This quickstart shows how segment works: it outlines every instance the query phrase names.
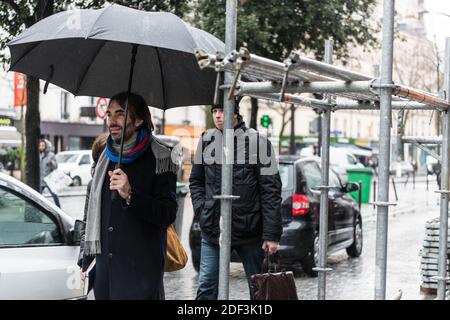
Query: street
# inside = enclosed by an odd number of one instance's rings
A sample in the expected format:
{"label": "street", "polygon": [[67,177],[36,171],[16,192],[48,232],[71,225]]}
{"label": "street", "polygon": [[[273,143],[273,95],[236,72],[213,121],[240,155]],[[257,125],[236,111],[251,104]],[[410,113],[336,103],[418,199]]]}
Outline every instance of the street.
{"label": "street", "polygon": [[[422,180],[416,182],[415,191],[410,180],[406,186],[402,183],[397,182],[398,205],[390,209],[388,237],[387,285],[386,294],[387,300],[400,290],[403,292],[402,299],[432,299],[435,297],[420,293],[420,258],[419,254],[425,234],[425,222],[439,216],[439,196],[434,191],[438,189],[434,180],[430,179],[429,191],[426,190],[426,183]],[[350,259],[344,249],[328,257],[328,265],[334,270],[327,274],[327,299],[374,299],[376,224],[376,212],[370,204],[363,204],[362,210],[364,238],[363,252],[360,258]],[[166,273],[165,280],[166,299],[175,300],[190,300],[195,299],[197,287],[198,276],[190,261],[185,268],[176,272]],[[242,266],[238,263],[232,263],[230,269],[230,299],[234,300],[249,299],[247,284]],[[317,278],[310,278],[303,274],[300,267],[295,267],[294,271],[299,299],[317,299]],[[78,219],[82,218],[84,203],[84,188],[72,189],[73,196],[61,196],[62,208],[69,214]],[[183,222],[183,230],[180,236],[190,259],[189,239],[188,234],[193,212],[189,195],[185,202]],[[391,184],[390,191],[390,200],[396,200]]]}

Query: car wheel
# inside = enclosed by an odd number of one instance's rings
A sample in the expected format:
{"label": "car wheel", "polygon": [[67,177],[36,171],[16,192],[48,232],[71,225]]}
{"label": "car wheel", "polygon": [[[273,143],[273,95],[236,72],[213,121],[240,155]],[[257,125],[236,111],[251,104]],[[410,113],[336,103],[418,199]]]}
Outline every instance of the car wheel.
{"label": "car wheel", "polygon": [[81,186],[81,178],[77,176],[73,178],[73,182],[72,185],[75,186]]}
{"label": "car wheel", "polygon": [[318,262],[319,242],[319,236],[315,234],[314,238],[313,245],[309,252],[307,256],[306,256],[301,260],[301,264],[304,272],[309,276],[313,277],[317,277],[318,274],[317,271],[312,270],[317,266]]}
{"label": "car wheel", "polygon": [[358,257],[360,256],[362,252],[363,242],[363,235],[361,218],[359,217],[358,217],[353,233],[353,244],[349,247],[346,249],[347,253],[350,257]]}

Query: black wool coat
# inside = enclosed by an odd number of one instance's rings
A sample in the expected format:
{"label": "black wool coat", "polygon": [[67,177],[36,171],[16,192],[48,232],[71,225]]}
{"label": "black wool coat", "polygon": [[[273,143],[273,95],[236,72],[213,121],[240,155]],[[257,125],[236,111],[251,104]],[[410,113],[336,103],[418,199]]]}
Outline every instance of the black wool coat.
{"label": "black wool coat", "polygon": [[[109,176],[106,176],[102,186],[92,186],[92,188],[102,188],[101,213],[101,254],[96,256],[96,266],[94,292],[97,299],[159,299],[162,285],[166,247],[166,231],[168,226],[175,221],[177,211],[176,188],[176,176],[173,172],[155,173],[156,160],[150,146],[146,152],[130,164],[123,164],[122,169],[127,174],[132,190],[131,202],[128,207],[123,199],[111,201],[111,193],[109,189]],[[110,162],[108,171],[114,169],[114,163]]]}

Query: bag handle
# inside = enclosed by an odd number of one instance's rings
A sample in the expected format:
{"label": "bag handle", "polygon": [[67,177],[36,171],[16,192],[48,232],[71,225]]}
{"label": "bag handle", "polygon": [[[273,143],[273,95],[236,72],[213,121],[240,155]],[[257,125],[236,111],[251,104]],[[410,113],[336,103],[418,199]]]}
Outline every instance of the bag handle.
{"label": "bag handle", "polygon": [[277,252],[270,254],[267,250],[265,253],[265,258],[263,262],[263,272],[272,273],[276,273],[279,267],[279,253]]}

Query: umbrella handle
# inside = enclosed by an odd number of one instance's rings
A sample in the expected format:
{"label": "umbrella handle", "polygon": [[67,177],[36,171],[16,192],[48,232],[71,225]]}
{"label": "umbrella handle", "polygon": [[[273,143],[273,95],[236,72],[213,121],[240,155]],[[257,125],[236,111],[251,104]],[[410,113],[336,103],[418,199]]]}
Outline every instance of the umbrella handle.
{"label": "umbrella handle", "polygon": [[111,200],[114,201],[119,200],[120,198],[119,194],[117,190],[112,190],[111,193]]}
{"label": "umbrella handle", "polygon": [[[111,193],[111,201],[115,201],[120,199],[120,196],[117,190],[112,190]],[[120,164],[116,162],[115,169],[119,169],[120,168]]]}
{"label": "umbrella handle", "polygon": [[[138,49],[138,45],[134,44],[132,48],[132,54],[130,66],[130,71],[128,85],[127,97],[125,103],[125,116],[124,127],[122,131],[121,136],[119,156],[118,163],[116,163],[115,168],[115,169],[119,169],[121,167],[123,151],[124,136],[125,136],[128,113],[129,95],[130,95],[135,64],[137,51]],[[120,199],[120,195],[119,195],[118,191],[114,190],[111,193],[111,200],[114,201]]]}

